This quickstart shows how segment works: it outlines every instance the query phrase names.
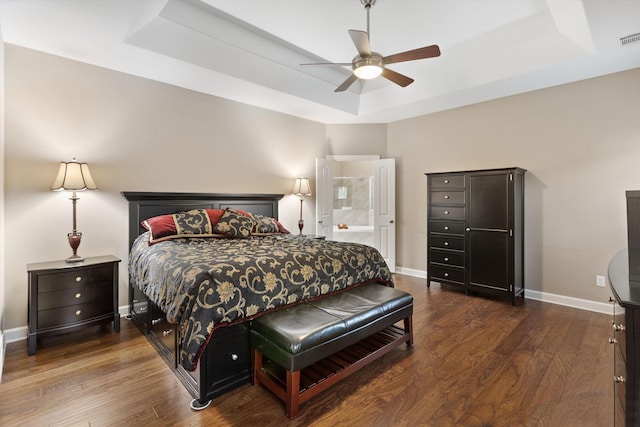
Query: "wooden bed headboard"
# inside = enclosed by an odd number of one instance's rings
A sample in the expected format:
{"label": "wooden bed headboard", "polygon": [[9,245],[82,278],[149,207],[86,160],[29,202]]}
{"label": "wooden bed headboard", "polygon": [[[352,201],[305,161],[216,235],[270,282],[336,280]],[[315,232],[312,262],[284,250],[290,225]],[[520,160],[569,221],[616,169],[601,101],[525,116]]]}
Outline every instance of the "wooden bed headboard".
{"label": "wooden bed headboard", "polygon": [[199,208],[219,209],[232,208],[260,214],[266,216],[278,218],[278,202],[284,194],[235,194],[213,193],[176,193],[154,192],[122,192],[122,195],[129,201],[129,248],[133,243],[135,239],[146,230],[141,226],[141,222],[151,217]]}

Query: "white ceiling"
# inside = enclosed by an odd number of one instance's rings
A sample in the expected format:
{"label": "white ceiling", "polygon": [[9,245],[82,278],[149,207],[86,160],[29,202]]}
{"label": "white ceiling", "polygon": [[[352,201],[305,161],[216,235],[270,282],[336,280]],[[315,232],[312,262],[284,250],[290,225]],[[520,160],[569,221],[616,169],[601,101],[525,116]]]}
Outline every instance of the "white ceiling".
{"label": "white ceiling", "polygon": [[300,67],[301,62],[350,62],[357,52],[346,30],[367,30],[366,13],[359,0],[0,0],[0,28],[5,42],[326,123],[385,123],[597,76],[640,67],[640,42],[622,46],[619,38],[640,32],[640,0],[377,0],[370,13],[371,47],[384,56],[437,43],[442,51],[441,57],[389,65],[392,69],[416,80],[404,89],[380,77],[362,84],[358,82],[345,92],[335,94],[334,89],[350,75],[350,67]]}

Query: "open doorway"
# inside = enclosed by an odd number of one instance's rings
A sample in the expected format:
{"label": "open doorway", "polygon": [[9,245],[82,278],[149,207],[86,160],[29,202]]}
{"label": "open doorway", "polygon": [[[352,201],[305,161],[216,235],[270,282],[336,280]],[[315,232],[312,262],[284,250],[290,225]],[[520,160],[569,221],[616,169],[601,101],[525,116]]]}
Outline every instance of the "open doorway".
{"label": "open doorway", "polygon": [[395,271],[395,159],[361,158],[364,156],[341,156],[340,158],[326,159],[316,159],[316,210],[317,223],[316,234],[324,236],[329,240],[356,242],[372,246],[380,251],[392,271]]}

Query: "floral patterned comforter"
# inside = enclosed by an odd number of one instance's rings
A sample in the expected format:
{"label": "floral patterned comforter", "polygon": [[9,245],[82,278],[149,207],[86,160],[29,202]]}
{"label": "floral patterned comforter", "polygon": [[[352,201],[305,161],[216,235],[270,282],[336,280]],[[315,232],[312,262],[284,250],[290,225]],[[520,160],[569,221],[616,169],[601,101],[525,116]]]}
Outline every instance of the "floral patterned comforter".
{"label": "floral patterned comforter", "polygon": [[218,327],[248,320],[275,308],[339,291],[348,287],[374,280],[393,286],[391,273],[380,253],[374,248],[362,244],[328,241],[283,234],[245,239],[187,238],[166,241],[148,246],[149,237],[148,232],[138,237],[131,249],[129,260],[130,283],[139,288],[165,313],[168,321],[179,325],[182,339],[179,356],[181,365],[186,369],[193,370],[214,329]]}

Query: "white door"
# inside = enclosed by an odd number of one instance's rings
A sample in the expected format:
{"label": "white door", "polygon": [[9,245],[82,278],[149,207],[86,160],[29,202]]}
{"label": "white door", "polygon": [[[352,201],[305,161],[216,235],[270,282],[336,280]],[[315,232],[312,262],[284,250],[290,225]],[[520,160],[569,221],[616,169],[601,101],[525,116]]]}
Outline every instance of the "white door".
{"label": "white door", "polygon": [[316,234],[319,236],[324,236],[330,241],[333,237],[333,160],[321,159],[316,159]]}
{"label": "white door", "polygon": [[382,159],[374,161],[374,238],[375,246],[380,252],[390,268],[391,272],[395,272],[396,263],[395,248],[395,237],[396,233],[395,214],[395,159],[391,158],[389,159]]}

